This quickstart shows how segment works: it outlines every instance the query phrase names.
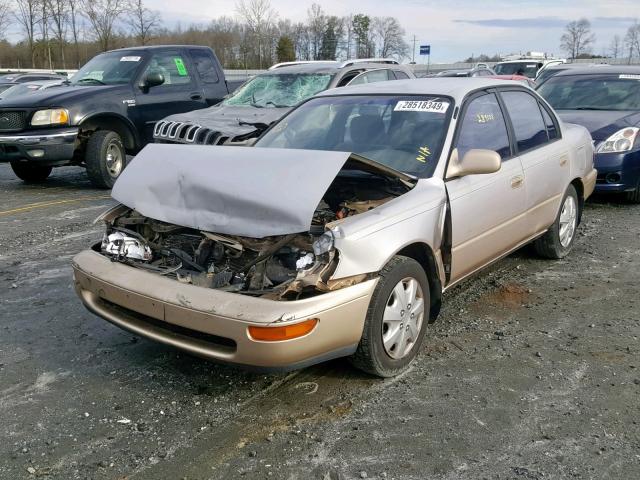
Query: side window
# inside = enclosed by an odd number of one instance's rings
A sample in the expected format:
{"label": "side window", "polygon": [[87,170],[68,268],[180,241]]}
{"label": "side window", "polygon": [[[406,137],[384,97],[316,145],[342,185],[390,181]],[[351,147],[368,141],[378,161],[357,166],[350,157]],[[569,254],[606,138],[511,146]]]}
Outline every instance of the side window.
{"label": "side window", "polygon": [[541,110],[546,127],[549,140],[553,140],[559,138],[557,127],[552,118],[544,106],[540,105],[540,110]]}
{"label": "side window", "polygon": [[350,85],[367,84],[381,81],[385,81],[389,80],[389,70],[383,69],[378,69],[366,72],[357,77],[352,81],[348,84]]}
{"label": "side window", "polygon": [[348,73],[345,73],[336,86],[340,87],[348,85],[351,80],[352,80],[361,73],[362,73],[362,70],[357,70],[353,71],[349,71]]}
{"label": "side window", "polygon": [[511,120],[516,138],[519,153],[535,148],[548,142],[547,131],[540,110],[538,102],[533,96],[525,92],[508,91],[501,93]]}
{"label": "side window", "polygon": [[201,78],[204,83],[209,84],[218,83],[219,79],[216,68],[210,53],[205,50],[199,49],[191,49],[190,53],[200,78]]}
{"label": "side window", "polygon": [[504,118],[499,104],[495,94],[491,93],[477,97],[470,101],[463,117],[456,145],[460,159],[471,149],[486,149],[496,151],[504,159],[511,156],[510,143]]}
{"label": "side window", "polygon": [[410,77],[405,72],[398,70],[394,70],[393,72],[395,75],[396,79],[400,80],[401,79],[409,79]]}
{"label": "side window", "polygon": [[192,83],[192,73],[188,69],[187,63],[183,57],[179,54],[166,52],[167,53],[159,53],[152,56],[145,70],[142,78],[146,77],[149,73],[155,72],[160,73],[164,76],[165,82],[157,88],[161,88],[174,85],[186,85]]}

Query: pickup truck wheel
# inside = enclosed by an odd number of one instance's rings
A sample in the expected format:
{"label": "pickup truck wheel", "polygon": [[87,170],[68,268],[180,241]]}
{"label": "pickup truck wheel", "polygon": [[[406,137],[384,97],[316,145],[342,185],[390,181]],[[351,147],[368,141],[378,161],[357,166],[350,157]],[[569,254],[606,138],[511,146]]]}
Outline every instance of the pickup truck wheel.
{"label": "pickup truck wheel", "polygon": [[430,302],[428,280],[425,272],[419,263],[409,257],[395,256],[382,270],[369,306],[361,340],[357,349],[351,359],[352,364],[361,370],[380,377],[389,377],[397,375],[406,370],[417,354],[425,335]]}
{"label": "pickup truck wheel", "polygon": [[85,161],[88,176],[93,185],[99,188],[111,188],[126,165],[126,154],[122,140],[116,132],[105,130],[98,130],[89,137],[86,148]]}
{"label": "pickup truck wheel", "polygon": [[26,162],[11,162],[11,167],[17,177],[24,181],[24,182],[31,183],[41,182],[47,179],[52,170],[52,166],[44,166]]}
{"label": "pickup truck wheel", "polygon": [[579,218],[579,204],[576,189],[571,185],[569,185],[554,223],[545,234],[534,242],[534,248],[538,255],[546,258],[555,259],[560,259],[565,257],[570,251],[574,242]]}

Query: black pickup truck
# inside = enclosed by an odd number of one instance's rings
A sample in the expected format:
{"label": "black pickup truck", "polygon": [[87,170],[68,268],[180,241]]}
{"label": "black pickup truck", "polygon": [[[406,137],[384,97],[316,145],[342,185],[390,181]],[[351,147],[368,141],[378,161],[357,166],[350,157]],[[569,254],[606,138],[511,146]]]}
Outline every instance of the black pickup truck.
{"label": "black pickup truck", "polygon": [[153,139],[153,127],[156,121],[169,115],[207,107],[219,102],[230,92],[222,68],[213,51],[209,47],[195,46],[153,46],[114,50],[96,56],[86,64],[63,86],[26,96],[0,102],[0,162],[11,162],[12,169],[19,178],[29,182],[44,181],[54,166],[81,165],[86,167],[89,178],[96,187],[110,188],[126,165],[128,155],[133,155]]}

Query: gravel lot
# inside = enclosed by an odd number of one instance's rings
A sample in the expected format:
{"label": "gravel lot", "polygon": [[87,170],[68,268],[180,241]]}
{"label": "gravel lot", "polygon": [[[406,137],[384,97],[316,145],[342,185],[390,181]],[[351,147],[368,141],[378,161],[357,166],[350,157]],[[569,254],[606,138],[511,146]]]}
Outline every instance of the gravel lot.
{"label": "gravel lot", "polygon": [[264,376],[210,363],[128,334],[86,312],[72,290],[70,258],[101,236],[101,227],[92,225],[93,219],[112,202],[106,192],[92,189],[81,168],[58,168],[46,184],[32,187],[19,182],[5,164],[0,167],[0,478],[103,479],[313,479],[328,480],[360,478],[417,479],[639,479],[640,472],[640,207],[596,199],[588,203],[573,253],[565,261],[540,261],[525,248],[447,294],[441,319],[433,326],[413,368],[398,378],[383,381],[366,376],[340,360],[288,374]]}

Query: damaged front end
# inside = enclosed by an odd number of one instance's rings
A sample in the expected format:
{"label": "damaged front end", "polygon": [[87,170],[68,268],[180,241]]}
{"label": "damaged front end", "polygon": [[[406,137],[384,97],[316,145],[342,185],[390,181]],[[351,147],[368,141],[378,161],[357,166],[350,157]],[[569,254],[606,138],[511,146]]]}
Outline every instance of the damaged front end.
{"label": "damaged front end", "polygon": [[[107,225],[104,240],[92,248],[110,259],[188,284],[274,300],[297,300],[353,285],[373,277],[376,272],[367,272],[347,278],[332,278],[339,261],[336,233],[340,237],[340,225],[351,217],[368,212],[410,190],[415,184],[411,178],[365,159],[341,152],[317,152],[271,149],[217,147],[215,151],[225,154],[211,160],[212,150],[195,147],[187,149],[191,157],[166,160],[162,169],[154,169],[158,152],[182,152],[183,146],[153,145],[142,152],[123,173],[113,191],[114,198],[123,204],[101,217]],[[250,181],[238,173],[238,167],[251,168],[254,181]],[[285,184],[284,178],[295,179],[297,183]],[[310,168],[311,160],[316,171]]]}

